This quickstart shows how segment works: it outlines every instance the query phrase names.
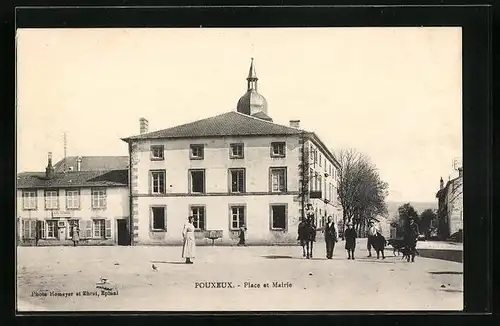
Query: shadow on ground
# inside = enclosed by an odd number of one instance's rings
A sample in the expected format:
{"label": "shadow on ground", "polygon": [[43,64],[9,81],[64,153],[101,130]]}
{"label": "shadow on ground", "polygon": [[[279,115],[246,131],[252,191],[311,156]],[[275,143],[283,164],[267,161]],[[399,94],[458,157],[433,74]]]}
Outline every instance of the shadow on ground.
{"label": "shadow on ground", "polygon": [[440,271],[432,272],[433,271],[429,272],[430,274],[437,275],[462,275],[463,273],[464,272],[450,271]]}
{"label": "shadow on ground", "polygon": [[[275,255],[263,255],[265,256],[260,256],[267,259],[286,259],[305,260],[328,260],[328,259],[321,257],[315,257],[308,259],[304,257],[300,256],[293,256]],[[347,258],[344,258],[334,257],[334,258],[330,260],[343,260]]]}
{"label": "shadow on ground", "polygon": [[418,251],[421,257],[429,258],[438,259],[456,262],[463,263],[463,253],[461,250],[457,250],[435,249],[420,249],[419,247]]}

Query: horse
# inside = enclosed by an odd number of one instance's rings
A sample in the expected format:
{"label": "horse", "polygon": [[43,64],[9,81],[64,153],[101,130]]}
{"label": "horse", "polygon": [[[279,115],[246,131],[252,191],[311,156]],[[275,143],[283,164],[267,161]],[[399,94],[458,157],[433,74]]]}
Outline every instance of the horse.
{"label": "horse", "polygon": [[311,219],[302,220],[299,224],[298,229],[298,240],[299,240],[303,250],[303,257],[309,259],[313,257],[313,242],[315,241],[316,233],[316,229],[312,220]]}

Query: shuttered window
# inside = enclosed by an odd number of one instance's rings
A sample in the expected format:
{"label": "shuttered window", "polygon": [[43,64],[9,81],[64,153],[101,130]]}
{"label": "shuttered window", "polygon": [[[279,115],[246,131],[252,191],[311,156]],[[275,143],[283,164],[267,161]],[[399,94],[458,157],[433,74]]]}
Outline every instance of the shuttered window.
{"label": "shuttered window", "polygon": [[23,239],[35,239],[36,233],[36,220],[23,220],[23,227],[22,229]]}
{"label": "shuttered window", "polygon": [[107,239],[111,238],[111,220],[103,219],[95,219],[91,221],[91,232],[92,238],[97,239]]}

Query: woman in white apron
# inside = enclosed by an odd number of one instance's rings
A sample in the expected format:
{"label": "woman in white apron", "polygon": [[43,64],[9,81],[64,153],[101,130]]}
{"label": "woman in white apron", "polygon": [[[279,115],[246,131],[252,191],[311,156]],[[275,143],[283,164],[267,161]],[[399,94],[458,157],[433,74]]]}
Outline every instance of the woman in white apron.
{"label": "woman in white apron", "polygon": [[194,231],[195,233],[195,228],[193,224],[194,219],[192,215],[188,217],[188,222],[185,223],[182,232],[183,242],[182,257],[186,259],[186,264],[191,264],[193,263],[191,259],[195,257],[195,248],[196,250],[195,238]]}

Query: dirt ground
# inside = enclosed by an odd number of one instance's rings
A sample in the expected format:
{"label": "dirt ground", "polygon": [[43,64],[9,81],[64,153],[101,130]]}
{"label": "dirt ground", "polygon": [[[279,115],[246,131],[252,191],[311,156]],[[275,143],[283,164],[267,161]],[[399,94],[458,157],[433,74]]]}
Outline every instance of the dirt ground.
{"label": "dirt ground", "polygon": [[[366,244],[361,240],[357,247],[357,260],[347,260],[342,241],[337,244],[333,260],[325,260],[324,242],[316,243],[314,259],[310,260],[302,259],[302,250],[299,246],[277,247],[198,247],[195,263],[191,265],[183,264],[180,247],[19,247],[17,253],[17,294],[19,311],[169,311],[328,310],[463,310],[463,264],[450,261],[418,257],[415,263],[408,263],[393,255],[391,250],[386,250],[386,259],[367,258]],[[200,288],[202,282],[232,282],[233,288]],[[105,295],[95,287],[100,278],[106,278],[111,287],[110,295]],[[97,292],[98,296],[84,296],[82,291]],[[283,283],[284,287],[273,287],[273,282]],[[248,286],[259,284],[260,288]],[[153,270],[152,263],[159,269]]]}

